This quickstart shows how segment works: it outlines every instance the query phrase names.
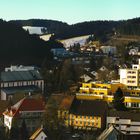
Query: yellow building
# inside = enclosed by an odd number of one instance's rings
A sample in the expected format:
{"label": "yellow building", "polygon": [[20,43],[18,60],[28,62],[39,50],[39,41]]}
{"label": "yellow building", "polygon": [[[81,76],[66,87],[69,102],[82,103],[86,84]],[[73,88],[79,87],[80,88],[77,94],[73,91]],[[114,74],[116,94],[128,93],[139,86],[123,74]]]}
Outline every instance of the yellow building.
{"label": "yellow building", "polygon": [[65,125],[66,126],[70,125],[68,123],[69,112],[71,105],[72,104],[75,97],[76,96],[67,96],[69,95],[65,96],[64,95],[63,99],[62,99],[58,109],[58,113],[57,111],[58,115],[58,117],[61,121],[62,119],[62,121]]}
{"label": "yellow building", "polygon": [[[104,96],[106,95],[101,95],[89,94],[85,94],[77,93],[76,96],[77,99],[80,100],[90,100],[88,101],[93,100],[102,100],[107,102],[110,103],[113,101],[113,95],[108,95]],[[124,102],[126,106],[126,107],[131,108],[140,108],[140,97],[126,96],[124,98]]]}
{"label": "yellow building", "polygon": [[99,83],[101,84],[97,83],[82,83],[82,87],[81,85],[79,92],[82,94],[88,94],[103,95],[113,95],[119,87],[120,88],[121,88],[125,96],[138,96],[136,97],[140,96],[140,89],[138,88],[129,88],[124,85],[125,84],[119,83],[113,83],[109,84]]}
{"label": "yellow building", "polygon": [[111,95],[116,92],[116,91],[119,87],[123,90],[127,89],[126,88],[123,84],[119,83],[114,83],[110,84],[102,83],[103,84],[99,83],[82,83],[82,86],[80,87],[80,91],[78,92],[83,93],[91,94],[102,95]]}
{"label": "yellow building", "polygon": [[[72,105],[69,112],[69,126],[73,127],[74,129],[78,129],[85,130],[85,129],[89,130],[93,130],[104,129],[106,124],[105,121],[107,109],[107,103],[103,101],[93,100],[94,101],[84,100],[75,100]],[[98,110],[97,108],[98,106]]]}

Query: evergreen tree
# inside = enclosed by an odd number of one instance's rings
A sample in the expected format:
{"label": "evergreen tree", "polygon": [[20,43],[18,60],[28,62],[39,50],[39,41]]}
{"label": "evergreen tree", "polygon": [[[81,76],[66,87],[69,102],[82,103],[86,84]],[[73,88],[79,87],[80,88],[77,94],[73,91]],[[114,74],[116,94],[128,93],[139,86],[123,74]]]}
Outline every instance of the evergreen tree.
{"label": "evergreen tree", "polygon": [[28,140],[28,132],[25,121],[23,118],[21,129],[20,127],[20,140]]}
{"label": "evergreen tree", "polygon": [[18,139],[19,134],[18,136],[19,133],[17,132],[19,132],[17,127],[12,127],[10,131],[9,138],[9,140],[14,140]]}
{"label": "evergreen tree", "polygon": [[116,92],[114,94],[113,104],[115,109],[119,111],[125,111],[126,109],[124,102],[124,96],[122,91],[121,88],[118,88]]}

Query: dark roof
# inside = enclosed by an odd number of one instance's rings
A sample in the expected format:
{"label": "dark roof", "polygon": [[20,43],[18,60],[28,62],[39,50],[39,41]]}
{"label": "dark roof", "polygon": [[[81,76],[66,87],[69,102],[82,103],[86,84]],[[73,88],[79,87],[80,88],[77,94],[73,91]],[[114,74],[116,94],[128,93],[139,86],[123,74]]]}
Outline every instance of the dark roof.
{"label": "dark roof", "polygon": [[35,99],[29,96],[27,97],[25,97],[12,106],[11,107],[10,111],[8,108],[7,110],[3,112],[3,115],[13,116],[17,116],[20,115],[21,110],[22,111],[43,111],[44,113],[45,109],[45,104],[43,100],[41,99]]}
{"label": "dark roof", "polygon": [[6,71],[2,72],[1,73],[1,80],[2,82],[17,81],[24,81],[37,80],[41,80],[42,78],[40,74],[37,70],[31,70],[29,71],[10,71],[4,72]]}
{"label": "dark roof", "polygon": [[108,108],[107,103],[105,101],[93,100],[79,100],[75,99],[71,106],[70,111],[70,113],[77,115],[81,115],[92,116],[97,115],[95,116],[100,116],[105,115]]}
{"label": "dark roof", "polygon": [[15,93],[27,93],[32,92],[30,93],[34,92],[38,92],[42,90],[40,89],[36,86],[34,85],[29,85],[31,86],[27,86],[13,87],[7,87],[0,89],[8,95],[11,95]]}
{"label": "dark roof", "polygon": [[133,121],[140,121],[140,112],[128,111],[121,111],[111,110],[108,112],[108,116],[111,117],[119,117],[121,119],[131,119]]}

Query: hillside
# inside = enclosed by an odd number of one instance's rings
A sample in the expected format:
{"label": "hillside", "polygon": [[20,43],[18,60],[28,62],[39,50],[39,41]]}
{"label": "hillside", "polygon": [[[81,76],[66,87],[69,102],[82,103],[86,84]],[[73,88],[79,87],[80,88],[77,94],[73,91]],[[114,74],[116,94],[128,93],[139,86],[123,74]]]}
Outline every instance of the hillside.
{"label": "hillside", "polygon": [[80,36],[67,39],[62,40],[58,40],[64,45],[65,48],[69,48],[70,46],[74,46],[75,42],[77,45],[77,43],[81,45],[84,45],[89,37],[91,35],[86,35],[84,36]]}
{"label": "hillside", "polygon": [[28,34],[35,34],[40,35],[48,33],[47,32],[47,28],[45,27],[38,27],[26,26],[21,27],[30,33]]}
{"label": "hillside", "polygon": [[60,21],[52,20],[37,19],[31,19],[27,20],[12,20],[8,22],[13,23],[20,26],[25,26],[40,27],[45,27],[47,28],[47,32],[48,34],[51,33],[49,34],[54,33],[61,31],[61,29],[65,28],[65,27],[69,26],[68,24]]}
{"label": "hillside", "polygon": [[120,35],[140,35],[140,18],[134,18],[134,19],[118,21],[92,21],[79,23],[71,25],[66,24],[68,23],[59,22],[61,21],[49,20],[44,20],[38,19],[24,20],[10,21],[10,22],[23,26],[38,26],[45,27],[48,29],[48,33],[55,33],[54,39],[65,39],[80,36],[84,35],[93,34],[100,40],[102,41],[106,41],[108,39],[108,35],[109,36],[115,35],[113,34],[116,33]]}
{"label": "hillside", "polygon": [[21,27],[11,23],[0,20],[0,66],[1,68],[6,66],[7,65],[15,64],[32,65],[41,65],[44,60],[49,60],[52,58],[52,54],[50,52],[50,48],[54,46],[61,46],[63,45],[54,41],[48,42],[46,42],[41,39],[36,35],[29,35],[29,33],[21,28]]}

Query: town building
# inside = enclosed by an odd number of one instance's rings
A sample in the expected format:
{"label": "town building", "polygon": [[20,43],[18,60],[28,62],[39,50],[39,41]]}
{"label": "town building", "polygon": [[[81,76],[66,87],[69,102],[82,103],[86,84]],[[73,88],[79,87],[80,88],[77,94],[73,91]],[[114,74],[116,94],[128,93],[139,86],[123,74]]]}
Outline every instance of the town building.
{"label": "town building", "polygon": [[126,85],[128,87],[132,88],[136,88],[140,87],[140,58],[138,64],[134,64],[133,63],[132,68],[127,69],[129,68],[122,69],[121,68],[119,72],[120,76],[120,83],[122,83]]}
{"label": "town building", "polygon": [[117,53],[117,50],[115,46],[101,46],[100,48],[103,52],[104,54],[108,54],[113,55]]}
{"label": "town building", "polygon": [[4,125],[7,129],[8,130],[12,130],[10,129],[16,125],[16,127],[20,128],[24,120],[28,131],[29,132],[31,133],[36,130],[36,128],[40,127],[43,115],[45,111],[45,105],[44,101],[40,98],[41,99],[35,99],[30,96],[29,97],[25,97],[18,102],[14,105],[10,107],[9,107],[3,112],[4,120]]}
{"label": "town building", "polygon": [[109,83],[111,84],[107,83],[102,83],[91,82],[87,83],[82,83],[82,84],[79,91],[81,93],[93,94],[100,95],[113,95],[119,87],[122,89],[126,89],[126,88],[123,84],[117,83]]}
{"label": "town building", "polygon": [[80,88],[79,93],[76,94],[76,98],[80,100],[103,100],[109,103],[111,103],[113,100],[114,94],[118,88],[121,88],[123,92],[124,96],[124,102],[126,106],[126,107],[131,108],[139,108],[140,106],[140,89],[134,89],[126,88],[128,87],[121,83],[112,83],[108,84],[104,83],[99,83],[92,82],[88,83],[82,83],[81,87]]}
{"label": "town building", "polygon": [[60,56],[61,57],[62,56],[69,55],[68,51],[66,51],[66,49],[62,47],[63,48],[55,48],[51,49],[51,53],[52,52],[54,56]]}
{"label": "town building", "polygon": [[43,129],[44,128],[38,128],[32,135],[29,139],[30,140],[49,140],[48,137]]}
{"label": "town building", "polygon": [[60,120],[64,120],[63,121],[65,125],[65,126],[69,126],[69,121],[68,117],[69,119],[69,114],[70,108],[75,98],[75,96],[65,96],[61,101],[61,102],[58,109],[58,117]]}
{"label": "town building", "polygon": [[24,71],[35,70],[39,70],[39,68],[35,66],[28,66],[18,65],[20,66],[16,65],[12,65],[9,67],[5,68],[6,73],[8,71]]}
{"label": "town building", "polygon": [[28,70],[28,68],[26,68],[26,71],[23,67],[21,71],[18,67],[15,71],[15,68],[11,68],[13,69],[1,72],[1,100],[10,100],[12,99],[14,94],[17,93],[27,93],[25,94],[33,93],[37,92],[42,93],[44,92],[44,81],[41,75],[38,70]]}
{"label": "town building", "polygon": [[84,130],[101,130],[105,128],[106,119],[106,115],[108,107],[107,108],[107,103],[103,101],[99,101],[95,100],[93,101],[83,100],[79,100],[75,99],[72,104],[70,108],[68,121],[70,126],[75,129]]}
{"label": "town building", "polygon": [[120,131],[124,134],[140,134],[140,120],[139,118],[140,114],[139,112],[127,111],[116,111],[110,110],[107,117],[107,127],[111,125],[113,125],[116,129]]}

